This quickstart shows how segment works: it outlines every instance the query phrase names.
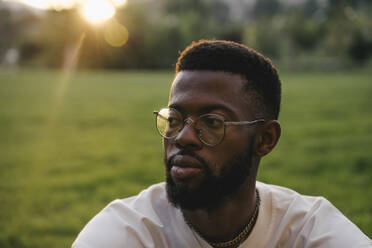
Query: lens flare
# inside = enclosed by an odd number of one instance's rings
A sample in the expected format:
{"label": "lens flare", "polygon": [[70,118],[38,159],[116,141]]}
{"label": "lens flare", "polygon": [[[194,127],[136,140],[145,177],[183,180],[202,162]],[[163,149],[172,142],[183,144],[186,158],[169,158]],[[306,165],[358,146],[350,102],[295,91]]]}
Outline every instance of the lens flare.
{"label": "lens flare", "polygon": [[115,9],[111,2],[103,0],[92,0],[86,2],[83,7],[82,12],[86,20],[94,24],[98,24],[110,19],[111,18],[115,15]]}
{"label": "lens flare", "polygon": [[128,0],[112,0],[112,3],[117,7],[121,7],[125,5],[127,1]]}
{"label": "lens flare", "polygon": [[45,10],[49,8],[50,8],[50,3],[48,1],[42,0],[19,0],[18,2],[25,4],[34,8]]}
{"label": "lens flare", "polygon": [[104,33],[104,37],[107,43],[112,46],[115,47],[120,47],[124,45],[127,41],[129,36],[129,33],[127,29],[121,24],[116,21],[113,21],[106,27]]}

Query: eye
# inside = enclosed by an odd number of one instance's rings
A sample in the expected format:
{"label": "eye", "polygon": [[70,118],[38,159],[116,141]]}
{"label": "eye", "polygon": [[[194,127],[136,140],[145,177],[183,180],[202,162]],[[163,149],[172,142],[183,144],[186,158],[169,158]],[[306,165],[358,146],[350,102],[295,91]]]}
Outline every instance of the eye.
{"label": "eye", "polygon": [[181,122],[179,118],[170,116],[167,120],[170,127],[175,127],[179,126]]}
{"label": "eye", "polygon": [[206,116],[208,117],[204,117],[203,120],[202,120],[205,126],[212,129],[219,129],[223,127],[223,120],[220,119],[216,117],[212,116]]}

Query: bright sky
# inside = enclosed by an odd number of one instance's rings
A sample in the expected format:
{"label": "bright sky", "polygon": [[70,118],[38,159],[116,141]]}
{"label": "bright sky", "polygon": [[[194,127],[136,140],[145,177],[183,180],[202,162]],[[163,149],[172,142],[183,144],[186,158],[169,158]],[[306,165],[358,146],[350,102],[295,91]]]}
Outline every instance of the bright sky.
{"label": "bright sky", "polygon": [[126,4],[126,0],[12,0],[18,2],[40,9],[51,9],[60,10],[65,9],[72,8],[76,6],[80,8],[81,12],[85,19],[94,24],[97,24],[107,20],[114,16],[116,11],[116,8],[121,7]]}
{"label": "bright sky", "polygon": [[103,22],[104,21],[109,19],[115,15],[115,8],[110,2],[103,0],[97,0],[93,1],[90,1],[84,4],[83,7],[82,11],[84,18],[94,24]]}
{"label": "bright sky", "polygon": [[12,0],[15,2],[20,2],[33,7],[41,9],[58,9],[56,10],[67,8],[71,8],[77,5],[83,6],[88,3],[101,2],[103,1],[108,3],[115,7],[120,7],[126,4],[126,0],[73,0]]}

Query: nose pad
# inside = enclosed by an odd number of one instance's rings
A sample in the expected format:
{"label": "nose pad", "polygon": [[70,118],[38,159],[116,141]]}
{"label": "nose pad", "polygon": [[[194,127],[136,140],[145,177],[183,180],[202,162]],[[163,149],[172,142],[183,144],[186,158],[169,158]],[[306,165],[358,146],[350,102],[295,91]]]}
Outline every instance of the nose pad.
{"label": "nose pad", "polygon": [[188,117],[188,118],[184,120],[184,125],[188,124],[192,124],[191,125],[195,122],[190,118],[192,117]]}
{"label": "nose pad", "polygon": [[195,128],[196,131],[199,138],[200,140],[202,136],[202,130],[200,129]]}
{"label": "nose pad", "polygon": [[190,117],[186,119],[185,118],[183,128],[181,129],[175,139],[176,143],[183,147],[188,146],[200,147],[201,146],[201,142],[199,138],[200,136],[199,134],[200,130],[194,128],[194,122]]}

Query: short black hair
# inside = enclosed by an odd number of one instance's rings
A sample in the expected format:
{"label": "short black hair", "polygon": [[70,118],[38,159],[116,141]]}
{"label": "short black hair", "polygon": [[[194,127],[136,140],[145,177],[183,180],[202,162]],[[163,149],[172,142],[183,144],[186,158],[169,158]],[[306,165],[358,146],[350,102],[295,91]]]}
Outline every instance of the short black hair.
{"label": "short black hair", "polygon": [[242,44],[230,41],[220,40],[200,40],[189,45],[179,56],[176,66],[176,74],[181,71],[186,70],[200,70],[221,71],[241,75],[247,80],[243,88],[256,105],[255,114],[257,118],[274,119],[278,119],[280,109],[281,95],[281,84],[277,70],[268,58],[265,57],[256,51]]}

